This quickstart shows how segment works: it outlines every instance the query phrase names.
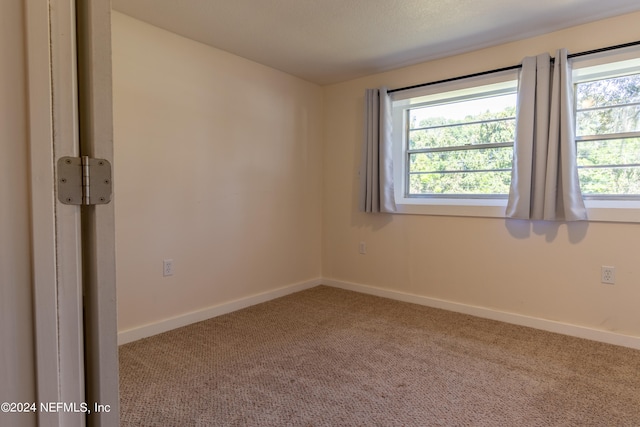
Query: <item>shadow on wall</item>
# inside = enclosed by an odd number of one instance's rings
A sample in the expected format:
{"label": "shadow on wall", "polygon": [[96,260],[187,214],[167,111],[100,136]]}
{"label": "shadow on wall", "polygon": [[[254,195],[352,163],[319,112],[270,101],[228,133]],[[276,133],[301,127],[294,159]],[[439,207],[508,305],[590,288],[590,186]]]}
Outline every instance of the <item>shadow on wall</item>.
{"label": "shadow on wall", "polygon": [[357,206],[352,215],[352,226],[359,227],[367,228],[374,232],[383,228],[392,222],[394,214],[386,213],[365,213],[358,211]]}
{"label": "shadow on wall", "polygon": [[505,219],[505,227],[511,236],[517,239],[525,239],[530,238],[532,234],[543,236],[544,234],[546,242],[552,242],[557,238],[559,228],[564,225],[567,227],[567,233],[571,244],[579,244],[586,236],[589,225],[588,221],[565,222],[547,221],[537,221],[514,219]]}

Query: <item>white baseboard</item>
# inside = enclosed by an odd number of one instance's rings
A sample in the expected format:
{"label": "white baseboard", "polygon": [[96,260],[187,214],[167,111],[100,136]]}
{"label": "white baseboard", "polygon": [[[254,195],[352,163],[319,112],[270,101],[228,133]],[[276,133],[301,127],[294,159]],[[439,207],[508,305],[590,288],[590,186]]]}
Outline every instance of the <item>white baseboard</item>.
{"label": "white baseboard", "polygon": [[174,329],[222,315],[293,293],[311,288],[319,285],[323,283],[321,279],[315,279],[286,286],[269,291],[199,310],[138,327],[118,332],[118,345],[124,344],[165,332]]}
{"label": "white baseboard", "polygon": [[124,344],[228,313],[290,294],[311,288],[322,284],[328,286],[441,309],[475,316],[562,334],[640,350],[640,337],[620,334],[610,331],[596,329],[507,312],[499,311],[487,308],[427,297],[361,284],[332,279],[314,279],[243,298],[142,326],[118,332],[118,345]]}
{"label": "white baseboard", "polygon": [[631,348],[640,350],[640,337],[620,334],[611,331],[601,330],[554,321],[507,312],[498,311],[487,308],[421,296],[360,284],[331,279],[323,279],[321,284],[343,289],[387,298],[451,311],[528,327],[547,331]]}

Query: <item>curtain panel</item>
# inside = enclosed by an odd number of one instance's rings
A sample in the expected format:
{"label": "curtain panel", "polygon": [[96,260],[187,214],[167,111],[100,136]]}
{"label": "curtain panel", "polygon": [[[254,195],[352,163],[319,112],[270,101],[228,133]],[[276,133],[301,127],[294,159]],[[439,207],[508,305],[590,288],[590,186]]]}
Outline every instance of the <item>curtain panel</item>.
{"label": "curtain panel", "polygon": [[576,151],[573,112],[573,90],[570,65],[565,48],[557,51],[554,65],[548,53],[532,57],[528,57],[523,60],[519,83],[516,119],[516,129],[511,186],[506,212],[506,217],[523,219],[569,221],[586,220],[587,216],[579,185],[576,158]]}
{"label": "curtain panel", "polygon": [[380,89],[367,89],[365,93],[365,123],[361,162],[359,173],[359,211],[372,213],[381,212],[396,212],[393,177],[391,100],[385,87]]}

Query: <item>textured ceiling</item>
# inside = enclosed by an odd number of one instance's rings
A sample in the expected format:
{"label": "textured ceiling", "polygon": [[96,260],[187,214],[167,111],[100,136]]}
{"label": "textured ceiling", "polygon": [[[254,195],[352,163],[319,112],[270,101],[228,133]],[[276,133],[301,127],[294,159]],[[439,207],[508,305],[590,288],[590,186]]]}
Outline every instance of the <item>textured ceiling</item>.
{"label": "textured ceiling", "polygon": [[113,9],[167,30],[319,84],[329,84],[424,61],[524,38],[640,9],[640,0],[112,0]]}

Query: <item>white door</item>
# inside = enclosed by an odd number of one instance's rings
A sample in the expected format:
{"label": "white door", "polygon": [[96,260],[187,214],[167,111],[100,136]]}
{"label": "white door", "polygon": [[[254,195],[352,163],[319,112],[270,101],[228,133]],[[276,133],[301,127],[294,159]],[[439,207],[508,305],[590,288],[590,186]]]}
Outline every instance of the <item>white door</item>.
{"label": "white door", "polygon": [[110,0],[77,0],[78,10],[74,0],[27,0],[26,5],[27,31],[32,218],[32,244],[36,347],[36,386],[38,403],[60,402],[67,405],[38,411],[39,425],[52,426],[118,425],[118,372],[117,359],[113,204],[83,207],[61,203],[57,197],[57,162],[60,157],[84,155],[112,160],[110,29]]}

